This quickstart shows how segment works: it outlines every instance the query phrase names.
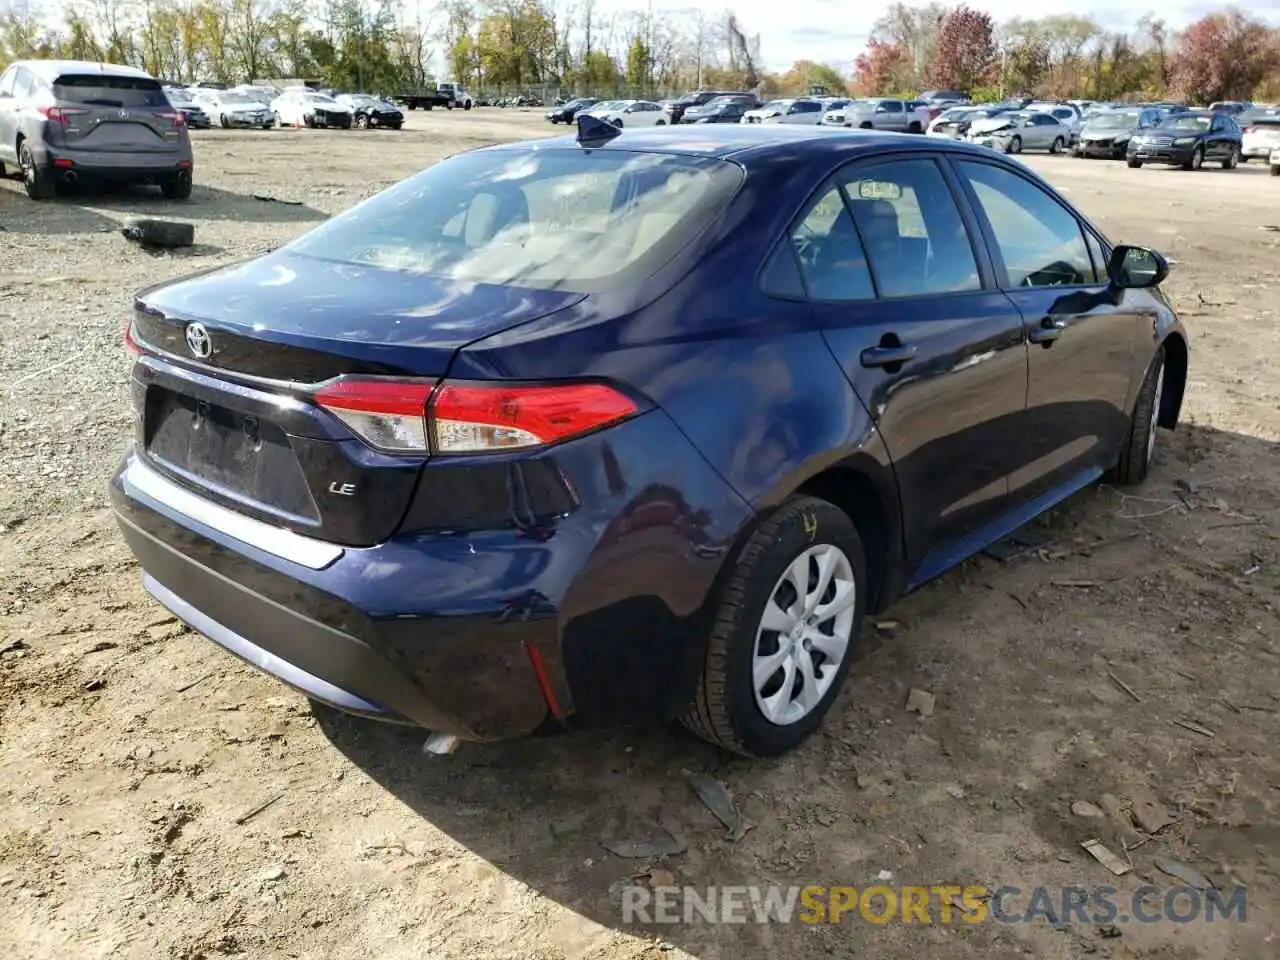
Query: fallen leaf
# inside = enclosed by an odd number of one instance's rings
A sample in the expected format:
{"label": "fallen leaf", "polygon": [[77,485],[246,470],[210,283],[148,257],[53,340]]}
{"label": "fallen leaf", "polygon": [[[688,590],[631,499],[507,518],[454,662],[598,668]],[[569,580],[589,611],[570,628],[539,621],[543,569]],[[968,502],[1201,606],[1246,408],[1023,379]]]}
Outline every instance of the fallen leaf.
{"label": "fallen leaf", "polygon": [[1215,888],[1213,883],[1193,868],[1178,861],[1160,857],[1156,857],[1153,864],[1162,872],[1181,880],[1188,885],[1200,890],[1205,891]]}

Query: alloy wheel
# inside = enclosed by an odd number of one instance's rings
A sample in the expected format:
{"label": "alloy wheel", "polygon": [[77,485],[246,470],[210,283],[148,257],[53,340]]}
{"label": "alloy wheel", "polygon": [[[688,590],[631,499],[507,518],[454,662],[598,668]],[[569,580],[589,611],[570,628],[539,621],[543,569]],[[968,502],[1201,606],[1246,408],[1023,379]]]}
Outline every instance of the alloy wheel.
{"label": "alloy wheel", "polygon": [[851,642],[857,595],[852,563],[842,549],[830,544],[817,544],[806,549],[792,562],[777,581],[766,604],[756,636],[752,665],[755,702],[768,722],[781,726],[797,723],[812,712],[837,678]]}
{"label": "alloy wheel", "polygon": [[1162,364],[1157,376],[1153,399],[1152,412],[1149,425],[1146,446],[1146,460],[1149,466],[1153,459],[1158,421],[1162,400],[1164,381],[1164,367]]}
{"label": "alloy wheel", "polygon": [[24,181],[29,185],[33,185],[36,179],[36,169],[34,161],[29,149],[24,143],[20,152],[19,161]]}

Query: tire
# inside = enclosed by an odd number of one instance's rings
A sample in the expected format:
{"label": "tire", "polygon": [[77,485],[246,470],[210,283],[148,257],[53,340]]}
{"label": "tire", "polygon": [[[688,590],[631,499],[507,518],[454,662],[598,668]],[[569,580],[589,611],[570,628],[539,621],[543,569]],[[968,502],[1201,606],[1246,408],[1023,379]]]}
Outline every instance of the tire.
{"label": "tire", "polygon": [[125,237],[144,246],[163,248],[167,249],[191,246],[194,241],[194,225],[190,223],[141,218],[128,221],[121,232]]}
{"label": "tire", "polygon": [[19,145],[19,164],[22,172],[25,192],[30,199],[40,201],[53,199],[56,194],[56,183],[51,170],[37,164],[27,144],[24,140]]}
{"label": "tire", "polygon": [[1061,137],[1057,137],[1050,146],[1050,154],[1059,154],[1063,148],[1063,141]]}
{"label": "tire", "polygon": [[859,129],[873,129],[873,125],[870,121],[865,121],[859,124]]}
{"label": "tire", "polygon": [[1270,175],[1274,177],[1280,177],[1280,165],[1272,164],[1269,169]]}
{"label": "tire", "polygon": [[1238,160],[1238,156],[1234,147],[1232,151],[1228,157],[1221,162],[1222,169],[1227,170],[1232,170],[1236,168]]}
{"label": "tire", "polygon": [[1132,158],[1127,158],[1127,167],[1134,169],[1139,169],[1143,166],[1143,161]]}
{"label": "tire", "polygon": [[473,107],[472,101],[468,100],[464,104],[464,111],[470,111]]}
{"label": "tire", "polygon": [[912,120],[907,129],[907,133],[918,134],[923,132],[920,123]]}
{"label": "tire", "polygon": [[662,119],[660,119],[656,121],[655,126],[664,126],[666,125],[666,121]]}
{"label": "tire", "polygon": [[1183,170],[1194,171],[1198,171],[1202,168],[1204,157],[1204,153],[1202,148],[1198,146],[1193,150],[1192,156],[1183,164]]}
{"label": "tire", "polygon": [[186,200],[190,198],[192,191],[192,176],[190,171],[183,171],[176,176],[164,182],[161,186],[162,193],[165,198],[171,200]]}
{"label": "tire", "polygon": [[624,121],[620,118],[615,121],[610,121],[614,126],[620,129],[624,128]]}
{"label": "tire", "polygon": [[[801,496],[791,498],[759,524],[735,560],[719,597],[703,670],[694,699],[680,720],[695,735],[740,755],[759,757],[780,755],[798,745],[819,726],[844,683],[865,607],[866,559],[857,529],[845,513],[824,500]],[[811,625],[803,634],[766,630],[763,622],[770,605],[785,624],[788,619],[776,597],[792,600],[787,609],[799,602],[789,570],[807,551],[824,551],[837,565],[822,608],[836,598],[842,572],[852,578],[850,603],[839,611],[828,637],[848,638],[835,658],[813,658],[809,638],[818,636]],[[798,708],[798,715],[769,720],[762,706],[780,695],[785,708]],[[782,656],[773,674],[763,674],[762,691],[754,681],[757,657]],[[811,688],[818,698],[806,705],[795,700],[794,678],[801,677],[800,693]],[[815,688],[807,687],[803,678],[801,656],[819,682]],[[802,573],[808,587],[813,587],[816,564],[811,559]],[[794,660],[786,650],[801,651]],[[783,694],[789,676],[792,686]],[[805,636],[798,645],[795,636]]]}
{"label": "tire", "polygon": [[354,118],[353,123],[356,129],[363,130],[369,128],[369,121],[367,115],[358,115]]}
{"label": "tire", "polygon": [[1009,145],[1006,152],[1013,154],[1017,154],[1021,153],[1022,147],[1022,140],[1020,136],[1015,135],[1009,142]]}
{"label": "tire", "polygon": [[225,115],[226,114],[219,114],[219,120],[220,126],[225,129],[229,129],[230,125]]}
{"label": "tire", "polygon": [[1115,482],[1122,485],[1131,485],[1141,483],[1149,473],[1154,454],[1158,408],[1163,393],[1165,362],[1163,345],[1157,352],[1146,374],[1138,395],[1125,444],[1120,457],[1112,473]]}
{"label": "tire", "polygon": [[388,125],[390,129],[397,131],[402,130],[403,122],[393,122]]}

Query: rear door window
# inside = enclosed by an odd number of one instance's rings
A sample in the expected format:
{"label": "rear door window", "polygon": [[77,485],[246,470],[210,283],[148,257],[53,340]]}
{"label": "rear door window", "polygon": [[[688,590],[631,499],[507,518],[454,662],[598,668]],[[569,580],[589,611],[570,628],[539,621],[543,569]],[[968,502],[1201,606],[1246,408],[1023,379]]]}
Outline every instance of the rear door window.
{"label": "rear door window", "polygon": [[36,83],[34,76],[27,69],[19,67],[17,71],[14,90],[14,95],[19,98],[29,97],[34,92]]}
{"label": "rear door window", "polygon": [[857,301],[875,299],[875,291],[863,249],[840,189],[833,185],[818,198],[808,210],[790,229],[788,240],[798,262],[808,294],[813,300],[834,301]]}
{"label": "rear door window", "polygon": [[895,298],[981,290],[981,281],[970,237],[950,189],[937,164],[932,159],[910,159],[878,164],[853,166],[840,177],[881,298]]}
{"label": "rear door window", "polygon": [[146,77],[63,74],[55,81],[53,91],[55,98],[61,102],[92,106],[123,108],[141,108],[145,107],[166,108],[169,104],[158,81]]}

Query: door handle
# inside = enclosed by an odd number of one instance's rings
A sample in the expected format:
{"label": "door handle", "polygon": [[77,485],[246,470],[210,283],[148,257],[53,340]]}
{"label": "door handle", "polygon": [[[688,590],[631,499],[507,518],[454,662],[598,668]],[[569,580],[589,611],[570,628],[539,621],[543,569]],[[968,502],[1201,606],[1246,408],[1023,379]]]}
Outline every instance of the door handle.
{"label": "door handle", "polygon": [[1066,328],[1065,321],[1045,317],[1042,321],[1040,327],[1032,331],[1028,338],[1030,342],[1040,344],[1047,347],[1061,337]]}
{"label": "door handle", "polygon": [[885,367],[902,364],[914,358],[917,353],[917,347],[907,344],[900,344],[891,346],[885,345],[871,347],[863,350],[860,355],[860,362],[863,367],[870,368]]}

